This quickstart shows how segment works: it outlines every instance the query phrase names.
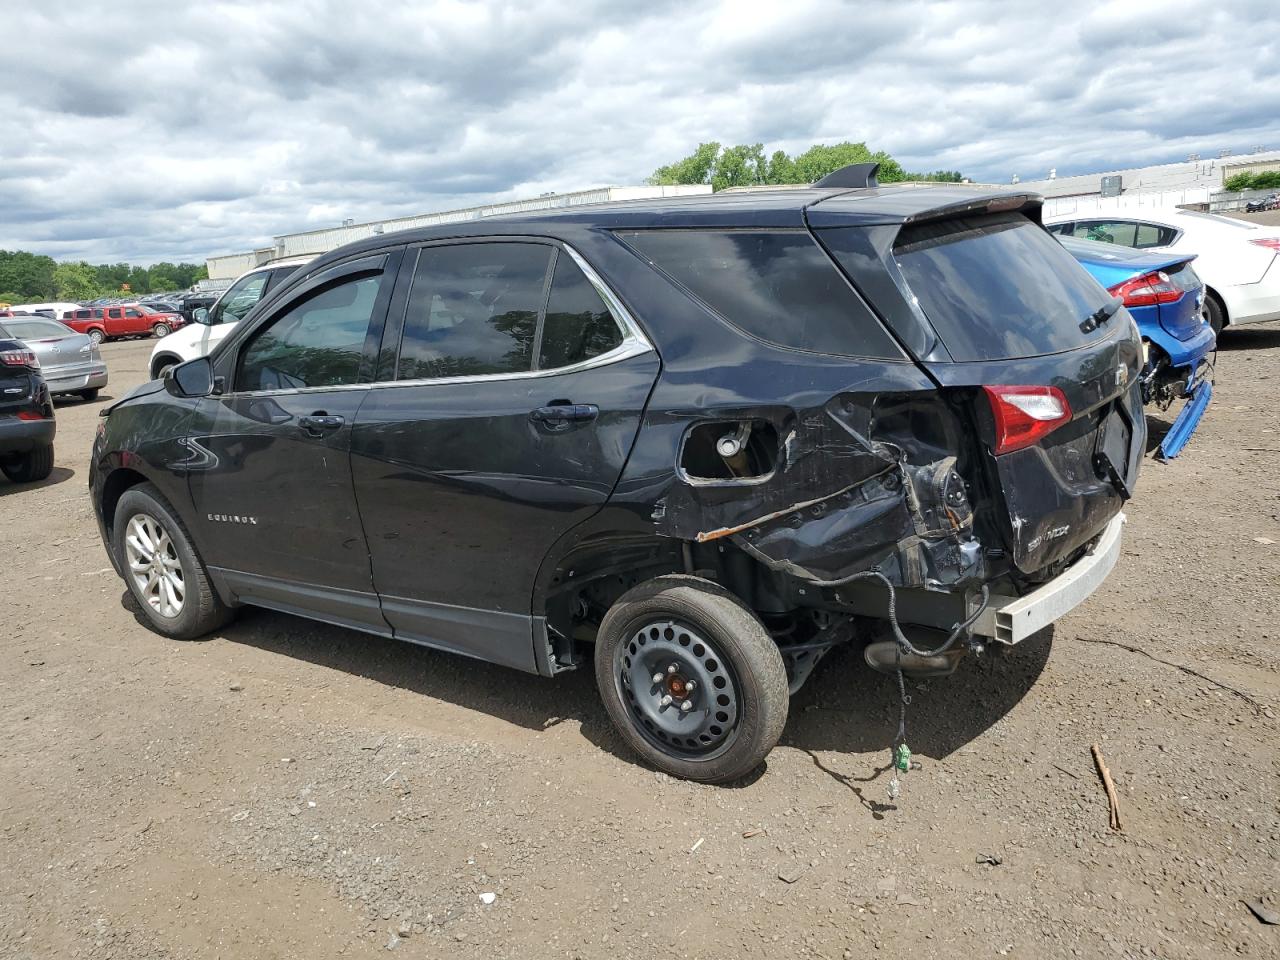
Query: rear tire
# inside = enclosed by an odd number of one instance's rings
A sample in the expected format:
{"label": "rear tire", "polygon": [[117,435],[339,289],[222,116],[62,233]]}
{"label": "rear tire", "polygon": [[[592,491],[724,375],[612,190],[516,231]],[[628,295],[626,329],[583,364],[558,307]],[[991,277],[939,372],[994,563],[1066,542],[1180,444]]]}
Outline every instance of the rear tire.
{"label": "rear tire", "polygon": [[54,447],[50,445],[37,447],[19,456],[15,459],[0,464],[0,469],[12,483],[31,483],[46,479],[51,474],[54,463]]}
{"label": "rear tire", "polygon": [[166,336],[171,332],[169,326],[164,323],[158,323],[153,326],[152,331],[153,335],[157,338],[162,338]]}
{"label": "rear tire", "polygon": [[79,391],[78,394],[85,402],[92,402],[96,401],[99,395],[99,388],[89,388],[84,390]]}
{"label": "rear tire", "polygon": [[213,631],[231,619],[232,611],[220,599],[210,583],[206,570],[184,525],[157,489],[149,482],[129,488],[119,499],[112,522],[113,550],[130,591],[151,628],[164,636],[182,640],[194,639]]}
{"label": "rear tire", "polygon": [[88,331],[88,335],[95,344],[101,344],[106,340],[105,333],[100,329],[94,328]]}
{"label": "rear tire", "polygon": [[1220,335],[1226,324],[1225,312],[1213,294],[1206,294],[1205,303],[1205,317],[1217,337]]}
{"label": "rear tire", "polygon": [[611,719],[627,744],[649,764],[674,776],[707,783],[721,783],[739,779],[757,768],[779,739],[787,719],[789,697],[786,670],[777,645],[754,613],[720,585],[692,576],[667,575],[642,583],[622,596],[605,615],[596,639],[595,666],[598,689]]}

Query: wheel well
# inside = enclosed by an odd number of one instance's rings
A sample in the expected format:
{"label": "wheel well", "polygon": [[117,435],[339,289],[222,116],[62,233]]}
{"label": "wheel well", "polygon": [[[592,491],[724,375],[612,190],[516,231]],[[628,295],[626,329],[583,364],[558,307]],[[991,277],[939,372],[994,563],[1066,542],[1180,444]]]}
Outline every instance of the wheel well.
{"label": "wheel well", "polygon": [[1222,314],[1224,327],[1230,323],[1230,313],[1222,297],[1211,287],[1206,286],[1206,296],[1211,297],[1217,305]]}
{"label": "wheel well", "polygon": [[146,477],[136,471],[126,468],[121,468],[114,471],[109,475],[104,483],[102,501],[103,520],[109,534],[112,529],[115,510],[119,500],[128,489],[146,481]]}
{"label": "wheel well", "polygon": [[159,375],[158,370],[160,366],[166,363],[182,363],[181,358],[173,354],[161,353],[156,356],[151,363],[150,372],[152,379],[157,379]]}

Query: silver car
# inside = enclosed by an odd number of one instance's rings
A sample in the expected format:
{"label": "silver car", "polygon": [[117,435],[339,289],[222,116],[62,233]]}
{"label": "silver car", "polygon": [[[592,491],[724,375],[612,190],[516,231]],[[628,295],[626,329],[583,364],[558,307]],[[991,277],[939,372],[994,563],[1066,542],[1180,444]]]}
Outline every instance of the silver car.
{"label": "silver car", "polygon": [[6,336],[23,341],[34,351],[41,366],[40,371],[52,395],[75,393],[87,401],[95,400],[100,389],[106,386],[108,379],[107,367],[100,354],[98,347],[88,335],[76,332],[58,321],[36,316],[8,317],[0,320],[0,337]]}

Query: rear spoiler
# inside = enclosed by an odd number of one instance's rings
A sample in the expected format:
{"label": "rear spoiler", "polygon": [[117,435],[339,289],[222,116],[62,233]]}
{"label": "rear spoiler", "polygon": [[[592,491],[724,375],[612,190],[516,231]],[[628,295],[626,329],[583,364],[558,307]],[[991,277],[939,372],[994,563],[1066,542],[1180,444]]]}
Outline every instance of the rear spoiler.
{"label": "rear spoiler", "polygon": [[[812,229],[864,225],[904,225],[979,215],[1015,212],[1021,213],[1039,225],[1042,221],[1043,196],[1029,192],[1014,192],[1000,187],[937,183],[882,184],[875,189],[846,188],[850,191],[818,199],[805,209],[806,220]],[[813,186],[818,187],[827,181],[825,177]],[[842,174],[844,170],[833,173],[832,177]]]}

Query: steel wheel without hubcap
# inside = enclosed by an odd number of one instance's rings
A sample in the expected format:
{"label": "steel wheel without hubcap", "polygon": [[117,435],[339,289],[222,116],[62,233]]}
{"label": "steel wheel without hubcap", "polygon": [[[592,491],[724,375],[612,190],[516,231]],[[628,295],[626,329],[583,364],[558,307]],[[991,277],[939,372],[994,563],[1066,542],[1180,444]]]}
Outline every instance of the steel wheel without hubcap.
{"label": "steel wheel without hubcap", "polygon": [[670,756],[691,760],[707,760],[723,754],[736,739],[740,709],[738,685],[724,657],[708,639],[687,624],[668,619],[647,623],[614,651],[614,675],[619,695],[627,707],[637,731],[658,750]]}
{"label": "steel wheel without hubcap", "polygon": [[184,573],[174,545],[168,533],[158,521],[146,514],[136,514],[129,521],[125,533],[126,558],[130,573],[138,594],[159,616],[172,619],[182,614],[186,590]]}

